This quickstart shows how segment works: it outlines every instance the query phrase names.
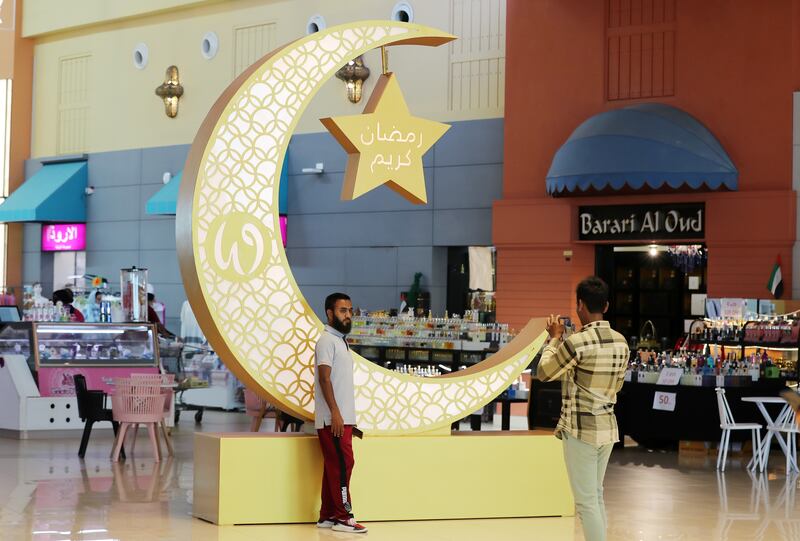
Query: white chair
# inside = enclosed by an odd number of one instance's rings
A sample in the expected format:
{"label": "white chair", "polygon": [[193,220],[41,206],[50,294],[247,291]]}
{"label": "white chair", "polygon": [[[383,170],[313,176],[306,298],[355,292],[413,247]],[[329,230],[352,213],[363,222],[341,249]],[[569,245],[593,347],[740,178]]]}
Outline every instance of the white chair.
{"label": "white chair", "polygon": [[727,456],[730,440],[731,431],[738,430],[747,430],[751,431],[752,442],[753,446],[753,457],[751,460],[753,467],[763,471],[763,463],[760,452],[761,444],[761,436],[760,431],[763,425],[756,423],[736,423],[730,410],[723,388],[716,388],[717,399],[722,435],[719,446],[717,464],[717,470],[725,471]]}
{"label": "white chair", "polygon": [[[797,461],[797,435],[800,430],[798,426],[795,411],[790,407],[785,407],[782,412],[776,420],[774,424],[768,425],[767,430],[771,433],[775,433],[774,436],[780,444],[786,456],[786,471],[787,475],[793,472],[800,472]],[[765,468],[768,463],[769,457],[769,447],[767,447],[762,454],[762,462]]]}

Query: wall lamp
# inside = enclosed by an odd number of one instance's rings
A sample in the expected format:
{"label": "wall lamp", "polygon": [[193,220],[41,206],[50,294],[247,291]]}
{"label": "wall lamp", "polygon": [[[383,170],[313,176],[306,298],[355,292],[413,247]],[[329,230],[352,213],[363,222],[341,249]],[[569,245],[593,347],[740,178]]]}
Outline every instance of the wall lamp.
{"label": "wall lamp", "polygon": [[184,89],[180,82],[178,67],[173,65],[167,68],[165,82],[155,89],[156,95],[163,99],[166,115],[171,118],[175,118],[178,113],[178,106],[180,97],[184,94]]}
{"label": "wall lamp", "polygon": [[359,103],[361,99],[363,82],[370,76],[370,70],[364,65],[363,56],[359,56],[350,61],[336,72],[336,77],[345,82],[347,97],[352,103]]}

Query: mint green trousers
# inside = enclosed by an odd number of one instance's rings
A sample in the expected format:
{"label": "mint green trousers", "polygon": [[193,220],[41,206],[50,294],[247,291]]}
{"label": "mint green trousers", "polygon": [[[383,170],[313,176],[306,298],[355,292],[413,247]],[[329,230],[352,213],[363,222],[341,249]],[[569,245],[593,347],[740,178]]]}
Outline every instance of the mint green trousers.
{"label": "mint green trousers", "polygon": [[575,502],[576,512],[581,521],[586,541],[606,541],[607,520],[604,503],[603,492],[603,482],[607,466],[613,447],[613,443],[597,446],[586,443],[565,433],[562,433],[563,450],[569,479]]}

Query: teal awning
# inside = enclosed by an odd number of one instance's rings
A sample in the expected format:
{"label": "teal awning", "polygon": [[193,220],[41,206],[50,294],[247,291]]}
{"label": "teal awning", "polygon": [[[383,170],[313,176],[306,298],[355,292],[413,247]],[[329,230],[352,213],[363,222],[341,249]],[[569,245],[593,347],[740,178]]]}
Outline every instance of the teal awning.
{"label": "teal awning", "polygon": [[146,214],[151,215],[176,215],[177,201],[183,171],[181,170],[166,184],[149,199],[146,204]]}
{"label": "teal awning", "polygon": [[0,205],[0,222],[58,222],[77,223],[86,221],[86,190],[88,178],[88,170],[86,161],[46,164],[39,171],[26,181]]}
{"label": "teal awning", "polygon": [[[151,215],[176,215],[177,202],[183,170],[181,170],[165,185],[150,198],[146,204],[146,214]],[[288,183],[288,153],[287,151],[281,173],[279,191],[279,214],[286,214],[288,209],[287,201]]]}

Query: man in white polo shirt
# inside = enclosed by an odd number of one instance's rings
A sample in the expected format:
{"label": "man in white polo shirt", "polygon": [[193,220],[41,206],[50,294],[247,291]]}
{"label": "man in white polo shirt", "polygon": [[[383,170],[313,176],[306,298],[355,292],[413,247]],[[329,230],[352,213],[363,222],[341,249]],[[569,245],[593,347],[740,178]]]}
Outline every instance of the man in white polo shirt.
{"label": "man in white polo shirt", "polygon": [[353,364],[346,338],[351,330],[353,311],[351,299],[343,293],[333,293],[326,298],[325,307],[328,322],[315,347],[315,426],[317,430],[324,460],[320,514],[317,526],[350,533],[367,533],[367,528],[356,522],[352,513],[349,485],[354,461],[352,446],[353,429],[356,424]]}

